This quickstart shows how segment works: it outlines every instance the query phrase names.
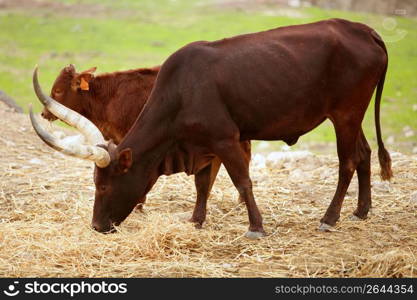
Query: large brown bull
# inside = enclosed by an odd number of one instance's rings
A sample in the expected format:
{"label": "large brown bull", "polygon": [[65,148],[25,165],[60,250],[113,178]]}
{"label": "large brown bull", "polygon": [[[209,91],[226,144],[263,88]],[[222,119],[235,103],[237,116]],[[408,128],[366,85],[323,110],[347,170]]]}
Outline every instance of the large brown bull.
{"label": "large brown bull", "polygon": [[[104,141],[91,139],[90,151],[96,164],[95,177],[96,192],[92,224],[97,231],[106,232],[122,222],[134,208],[137,199],[146,195],[160,175],[182,171],[196,173],[215,156],[220,158],[247,207],[250,225],[247,236],[253,238],[264,235],[262,218],[254,199],[247,160],[239,142],[250,140],[281,140],[293,145],[300,136],[312,130],[328,118],[333,122],[336,132],[339,163],[339,180],[335,194],[321,222],[321,230],[334,225],[339,218],[343,200],[355,170],[358,174],[359,186],[358,206],[353,215],[365,219],[371,206],[370,171],[370,148],[362,131],[361,124],[373,92],[376,87],[375,116],[376,128],[382,179],[388,179],[392,176],[389,153],[385,150],[381,135],[379,116],[380,101],[388,62],[388,55],[383,42],[376,32],[368,26],[339,19],[332,19],[304,25],[284,27],[257,33],[247,34],[212,42],[201,41],[189,44],[171,55],[161,67],[155,86],[145,107],[133,126],[118,146],[111,144],[96,146]],[[53,101],[40,92],[35,72],[35,89],[39,97],[45,101]],[[51,142],[39,126],[34,122],[35,128],[44,141]],[[79,145],[72,145],[62,150],[69,152],[75,149],[82,153]],[[197,198],[197,205],[205,208],[206,202]],[[174,159],[182,164],[173,164]],[[63,146],[55,144],[56,149]]]}
{"label": "large brown bull", "polygon": [[[95,67],[82,72],[77,72],[73,64],[63,68],[55,80],[51,90],[51,97],[59,103],[73,111],[77,112],[92,122],[101,132],[105,140],[111,140],[118,145],[122,139],[127,133],[142,110],[150,94],[156,80],[160,67],[134,69],[94,75]],[[208,197],[221,164],[219,158],[213,158],[209,166],[203,171],[195,174],[195,183],[197,191],[197,198],[203,199]],[[46,119],[54,122],[57,118],[48,108],[57,109],[47,101],[41,115]],[[195,210],[191,221],[195,222],[198,228],[204,222],[197,216],[206,214],[199,205]],[[250,142],[242,142],[242,148],[245,152],[248,160],[250,160]],[[145,201],[145,198],[138,200],[140,209]],[[176,162],[174,157],[173,165],[174,169],[176,163],[181,164],[181,161]]]}

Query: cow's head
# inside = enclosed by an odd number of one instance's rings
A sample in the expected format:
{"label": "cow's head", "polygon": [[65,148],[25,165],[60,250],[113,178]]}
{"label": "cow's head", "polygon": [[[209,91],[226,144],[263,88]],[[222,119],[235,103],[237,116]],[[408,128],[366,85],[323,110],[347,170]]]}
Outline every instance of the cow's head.
{"label": "cow's head", "polygon": [[[51,147],[67,155],[90,160],[95,162],[94,180],[96,187],[92,225],[95,230],[102,232],[110,232],[114,230],[114,225],[120,224],[130,213],[138,203],[143,203],[144,197],[156,180],[156,174],[150,173],[147,164],[135,164],[132,149],[120,145],[116,146],[112,141],[107,142],[97,127],[90,121],[78,113],[69,109],[43,93],[38,82],[36,67],[33,77],[33,81],[35,92],[45,108],[58,118],[73,127],[77,128],[85,137],[87,142],[83,145],[76,141],[63,138],[58,138],[51,134],[41,126],[30,108],[30,116],[33,127],[40,138]],[[138,182],[137,178],[148,178]]]}
{"label": "cow's head", "polygon": [[112,232],[114,229],[114,225],[119,225],[131,212],[138,203],[143,203],[143,199],[144,191],[143,182],[138,182],[137,178],[140,167],[133,164],[133,151],[129,148],[119,149],[111,142],[105,147],[111,158],[109,165],[103,168],[96,165],[94,172],[94,180],[96,189],[92,223],[92,227],[99,232]]}
{"label": "cow's head", "polygon": [[[53,84],[50,95],[53,99],[74,111],[83,114],[84,105],[83,100],[83,94],[89,91],[90,85],[90,81],[94,78],[94,74],[96,67],[87,70],[80,73],[76,72],[74,65],[70,64],[68,67],[63,68]],[[45,107],[42,113],[42,117],[50,121],[54,121],[58,118]]]}

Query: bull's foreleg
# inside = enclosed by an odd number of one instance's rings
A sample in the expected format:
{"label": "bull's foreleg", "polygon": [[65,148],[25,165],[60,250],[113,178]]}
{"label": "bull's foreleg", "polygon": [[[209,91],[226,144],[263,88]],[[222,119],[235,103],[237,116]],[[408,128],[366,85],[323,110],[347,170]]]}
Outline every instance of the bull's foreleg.
{"label": "bull's foreleg", "polygon": [[196,228],[201,228],[204,221],[206,217],[206,211],[207,201],[215,179],[219,170],[221,163],[220,158],[214,158],[210,164],[195,175],[195,185],[197,193],[197,198],[193,213],[190,221],[195,223]]}
{"label": "bull's foreleg", "polygon": [[249,174],[249,162],[243,149],[238,141],[230,140],[216,142],[215,148],[215,152],[220,158],[239,193],[240,197],[244,200],[247,208],[250,223],[249,230],[246,234],[246,237],[254,239],[264,236],[265,234],[262,223],[262,217],[256,204],[252,190],[252,183]]}

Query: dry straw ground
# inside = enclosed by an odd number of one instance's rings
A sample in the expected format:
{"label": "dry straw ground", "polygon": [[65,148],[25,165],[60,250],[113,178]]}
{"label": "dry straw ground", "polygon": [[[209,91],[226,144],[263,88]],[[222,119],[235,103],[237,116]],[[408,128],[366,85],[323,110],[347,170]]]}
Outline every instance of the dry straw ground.
{"label": "dry straw ground", "polygon": [[27,116],[9,112],[0,102],[0,276],[113,277],[301,277],[409,277],[417,275],[417,221],[416,216],[417,156],[393,155],[393,168],[396,176],[390,184],[381,183],[378,176],[379,168],[373,155],[373,214],[365,221],[351,221],[349,217],[355,206],[357,190],[356,177],[352,183],[345,201],[340,221],[333,232],[323,233],[316,229],[334,191],[337,178],[337,158],[333,156],[310,157],[307,161],[292,161],[273,169],[252,169],[256,198],[264,217],[265,227],[270,236],[254,242],[243,237],[248,225],[246,209],[237,203],[237,194],[224,170],[220,173],[209,202],[208,219],[202,230],[197,230],[183,219],[192,211],[195,195],[192,178],[183,174],[160,178],[148,197],[145,213],[133,212],[115,234],[103,235],[90,229],[94,192],[91,163],[61,156],[42,144],[32,130]]}

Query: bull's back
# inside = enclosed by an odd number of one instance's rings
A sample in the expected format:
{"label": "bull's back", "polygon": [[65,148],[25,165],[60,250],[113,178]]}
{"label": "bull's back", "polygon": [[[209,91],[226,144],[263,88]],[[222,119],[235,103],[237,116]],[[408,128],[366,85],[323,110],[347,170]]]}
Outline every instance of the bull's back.
{"label": "bull's back", "polygon": [[329,116],[330,111],[341,101],[348,101],[352,90],[363,82],[371,80],[374,88],[383,69],[383,51],[373,39],[370,28],[365,25],[342,20],[328,20],[310,24],[285,27],[258,33],[243,35],[218,41],[194,43],[178,51],[164,65],[160,74],[162,81],[166,82],[167,77],[175,78],[176,82],[172,86],[181,91],[181,102],[185,112],[181,118],[189,120],[196,119],[192,123],[205,122],[212,127],[216,124],[225,124],[225,119],[230,118],[240,131],[241,139],[283,139],[291,140],[314,128]]}

